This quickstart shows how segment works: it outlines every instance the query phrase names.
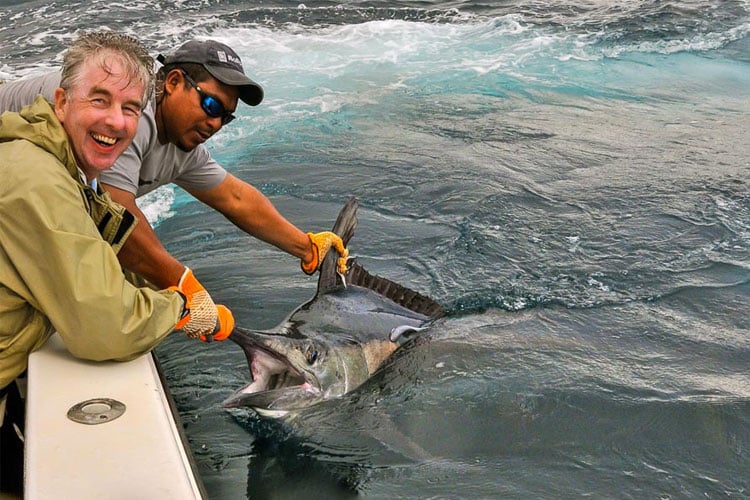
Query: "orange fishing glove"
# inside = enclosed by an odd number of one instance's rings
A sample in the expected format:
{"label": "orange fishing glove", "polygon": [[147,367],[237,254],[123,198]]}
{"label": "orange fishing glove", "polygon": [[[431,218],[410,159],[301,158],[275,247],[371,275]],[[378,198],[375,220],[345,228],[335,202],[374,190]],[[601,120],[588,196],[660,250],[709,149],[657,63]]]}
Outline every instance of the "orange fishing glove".
{"label": "orange fishing glove", "polygon": [[318,270],[326,255],[332,246],[337,250],[340,256],[338,260],[338,269],[341,274],[345,274],[347,270],[346,262],[349,254],[348,249],[345,248],[343,242],[339,236],[332,232],[328,231],[315,234],[313,233],[306,233],[311,242],[313,258],[309,263],[301,262],[301,268],[306,274],[310,275]]}
{"label": "orange fishing glove", "polygon": [[209,294],[195,277],[192,271],[187,266],[177,286],[168,288],[179,293],[185,298],[184,313],[175,327],[176,330],[181,330],[190,338],[199,338],[203,341],[218,340],[225,340],[234,328],[234,319],[230,310],[222,305],[215,305]]}

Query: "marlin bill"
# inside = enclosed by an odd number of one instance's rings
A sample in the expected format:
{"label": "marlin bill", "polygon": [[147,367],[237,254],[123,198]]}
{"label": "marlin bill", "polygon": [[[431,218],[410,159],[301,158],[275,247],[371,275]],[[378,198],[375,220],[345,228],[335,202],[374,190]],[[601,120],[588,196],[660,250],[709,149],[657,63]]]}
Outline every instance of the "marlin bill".
{"label": "marlin bill", "polygon": [[[433,300],[394,282],[371,274],[354,262],[342,278],[336,273],[338,253],[332,248],[320,268],[317,291],[314,297],[294,310],[281,324],[270,330],[258,331],[236,327],[229,338],[240,346],[246,354],[252,381],[223,402],[225,408],[249,407],[265,416],[279,417],[326,400],[339,397],[357,388],[379,369],[401,344],[444,315],[444,308]],[[341,211],[333,228],[347,246],[354,233],[358,204],[356,198],[350,198]]]}

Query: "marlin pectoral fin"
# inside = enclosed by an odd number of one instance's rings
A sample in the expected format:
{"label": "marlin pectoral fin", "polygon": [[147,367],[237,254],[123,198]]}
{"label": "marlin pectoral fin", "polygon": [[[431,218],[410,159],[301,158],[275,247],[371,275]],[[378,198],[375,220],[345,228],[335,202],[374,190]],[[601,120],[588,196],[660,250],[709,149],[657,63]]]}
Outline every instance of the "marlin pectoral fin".
{"label": "marlin pectoral fin", "polygon": [[311,405],[311,402],[318,402],[319,398],[315,393],[300,387],[296,386],[273,390],[251,393],[245,392],[242,390],[236,392],[221,403],[224,408],[230,408],[249,407],[257,409],[262,408],[269,410],[286,410],[304,408]]}
{"label": "marlin pectoral fin", "polygon": [[409,339],[413,335],[411,334],[417,333],[425,329],[424,327],[417,327],[409,325],[402,325],[392,329],[389,335],[389,341],[396,343],[400,341],[402,343]]}

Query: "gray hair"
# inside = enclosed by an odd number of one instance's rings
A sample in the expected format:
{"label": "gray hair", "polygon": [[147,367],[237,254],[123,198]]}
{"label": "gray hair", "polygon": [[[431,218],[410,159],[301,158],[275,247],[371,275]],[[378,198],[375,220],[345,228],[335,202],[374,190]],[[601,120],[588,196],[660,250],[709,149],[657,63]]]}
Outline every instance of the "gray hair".
{"label": "gray hair", "polygon": [[81,72],[86,62],[91,61],[110,74],[113,59],[121,63],[129,79],[129,84],[141,84],[144,89],[142,101],[142,108],[146,106],[152,94],[154,85],[154,60],[142,44],[136,39],[127,35],[106,31],[84,32],[69,46],[64,56],[60,86],[68,93],[72,88],[81,83]]}

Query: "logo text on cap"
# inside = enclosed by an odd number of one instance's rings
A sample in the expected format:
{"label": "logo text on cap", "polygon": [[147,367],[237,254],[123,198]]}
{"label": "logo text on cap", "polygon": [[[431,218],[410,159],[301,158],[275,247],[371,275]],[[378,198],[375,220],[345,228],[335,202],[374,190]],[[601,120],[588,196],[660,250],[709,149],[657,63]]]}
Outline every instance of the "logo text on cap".
{"label": "logo text on cap", "polygon": [[217,55],[218,59],[222,62],[229,62],[234,64],[241,65],[241,61],[239,57],[235,57],[223,51],[219,50],[218,52],[217,50]]}

